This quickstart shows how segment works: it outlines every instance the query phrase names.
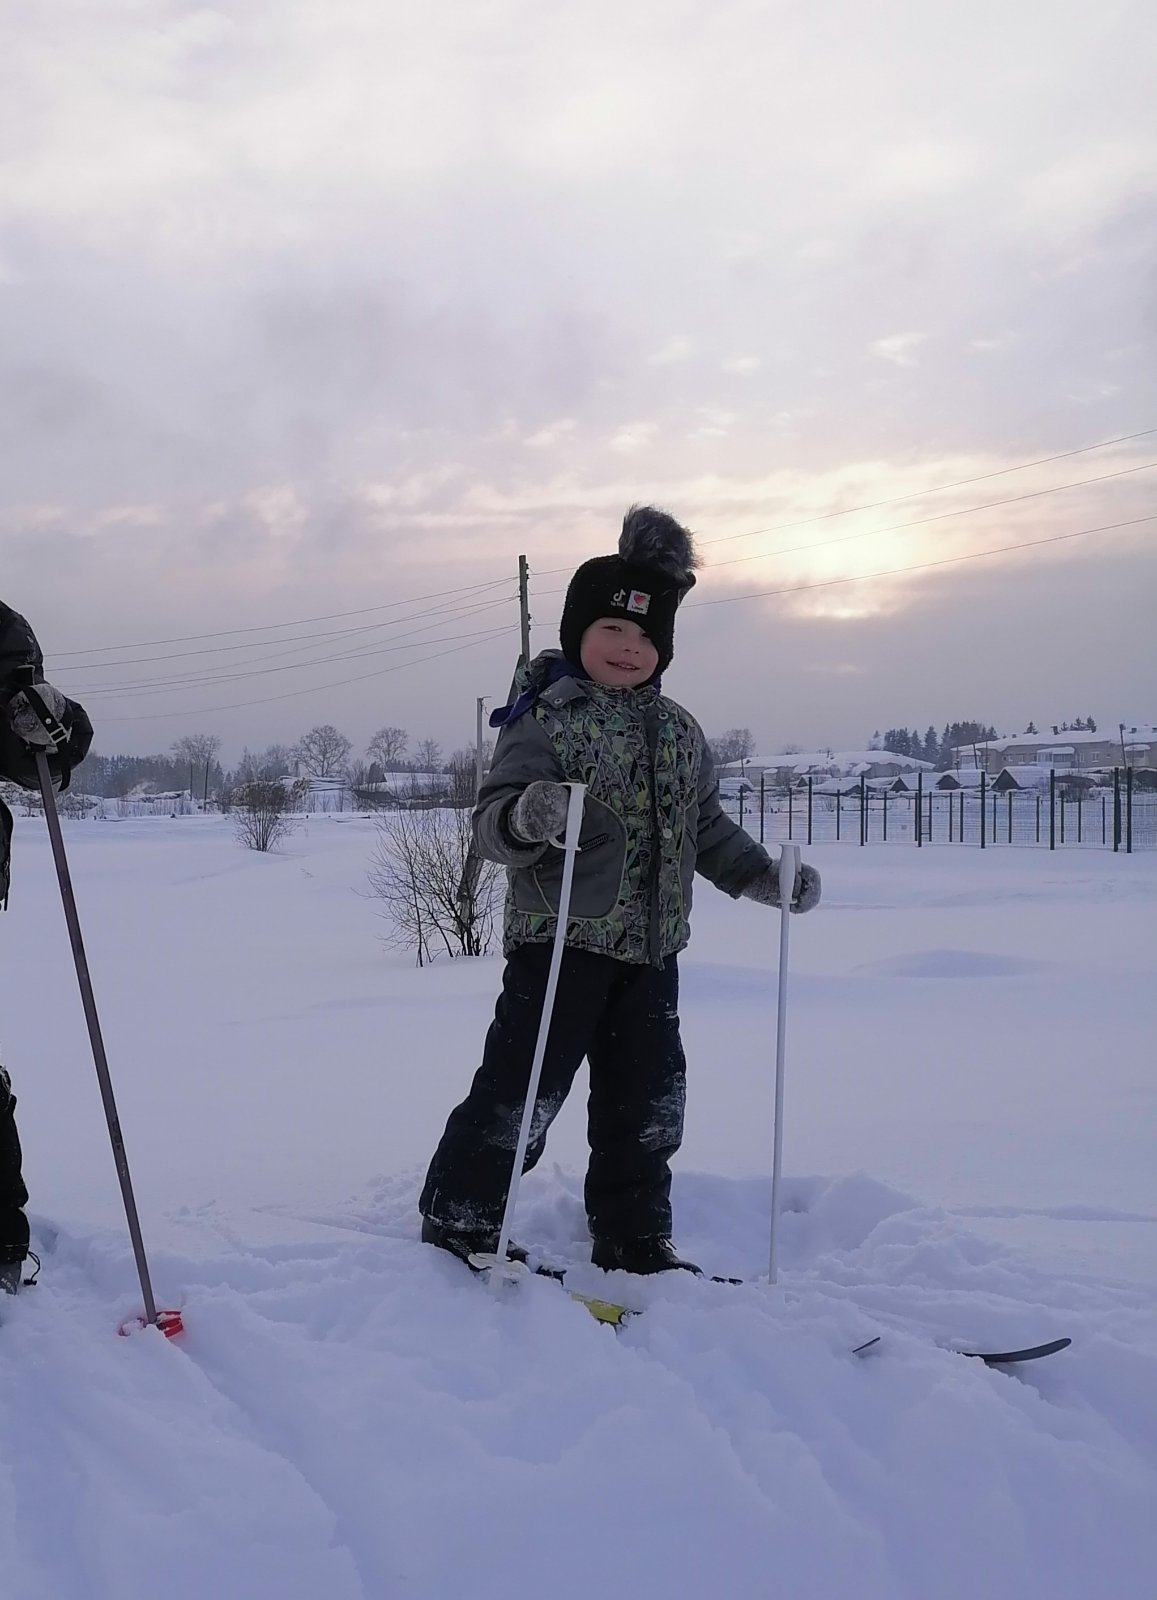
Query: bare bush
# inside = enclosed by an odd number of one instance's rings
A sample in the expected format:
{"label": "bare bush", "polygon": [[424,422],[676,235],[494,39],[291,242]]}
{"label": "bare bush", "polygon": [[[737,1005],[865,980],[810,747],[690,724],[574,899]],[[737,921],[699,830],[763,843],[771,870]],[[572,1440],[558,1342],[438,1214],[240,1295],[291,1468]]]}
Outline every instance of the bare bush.
{"label": "bare bush", "polygon": [[272,850],[292,831],[296,820],[294,814],[300,806],[308,786],[300,781],[290,785],[274,780],[255,780],[235,788],[231,796],[235,835],[241,844],[252,850],[266,852]]}
{"label": "bare bush", "polygon": [[424,966],[440,953],[451,957],[484,955],[492,945],[500,897],[501,868],[494,863],[477,861],[466,871],[471,852],[471,817],[465,809],[442,810],[405,808],[388,813],[377,825],[380,840],[368,873],[371,893],[382,902],[383,915],[391,926],[385,942],[396,948],[414,949],[418,966]]}

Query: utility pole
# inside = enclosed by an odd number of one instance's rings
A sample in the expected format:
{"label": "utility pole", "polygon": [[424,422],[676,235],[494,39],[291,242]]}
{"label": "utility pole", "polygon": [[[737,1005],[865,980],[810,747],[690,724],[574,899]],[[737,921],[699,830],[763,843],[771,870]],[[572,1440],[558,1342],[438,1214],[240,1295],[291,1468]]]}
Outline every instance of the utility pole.
{"label": "utility pole", "polygon": [[476,760],[475,764],[476,790],[476,797],[481,788],[484,774],[484,708],[487,697],[478,697],[476,701]]}
{"label": "utility pole", "polygon": [[530,627],[529,598],[529,570],[526,555],[519,555],[519,590],[522,662],[527,663],[530,659]]}

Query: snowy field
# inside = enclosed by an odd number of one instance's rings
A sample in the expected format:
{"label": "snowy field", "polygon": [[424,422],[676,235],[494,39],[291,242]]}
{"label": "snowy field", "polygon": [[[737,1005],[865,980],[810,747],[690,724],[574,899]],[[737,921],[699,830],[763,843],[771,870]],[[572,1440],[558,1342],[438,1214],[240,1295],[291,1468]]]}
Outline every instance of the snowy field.
{"label": "snowy field", "polygon": [[[826,876],[823,908],[794,924],[781,1286],[611,1280],[585,1266],[575,1281],[648,1307],[617,1335],[541,1279],[500,1299],[418,1241],[414,1200],[431,1147],[475,1065],[499,980],[498,958],[419,971],[381,947],[373,903],[363,897],[372,823],[318,817],[271,858],[242,852],[220,819],[75,823],[66,834],[159,1299],[184,1307],[184,1340],[114,1331],[140,1304],[42,822],[18,822],[12,908],[0,921],[0,1041],[18,1093],[43,1283],[15,1302],[0,1331],[0,1593],[8,1600],[488,1600],[492,1597],[784,1596],[784,1600],[1144,1600],[1157,1573],[1157,855],[828,846],[810,852]],[[682,991],[690,1076],[687,1136],[676,1179],[676,1242],[712,1270],[755,1277],[767,1266],[776,916],[701,885]],[[575,1092],[525,1193],[517,1232],[556,1259],[582,1261],[583,1095]],[[1062,1334],[1073,1348],[1014,1373],[963,1359],[945,1345],[1018,1346]],[[875,1355],[848,1353],[878,1332]]]}

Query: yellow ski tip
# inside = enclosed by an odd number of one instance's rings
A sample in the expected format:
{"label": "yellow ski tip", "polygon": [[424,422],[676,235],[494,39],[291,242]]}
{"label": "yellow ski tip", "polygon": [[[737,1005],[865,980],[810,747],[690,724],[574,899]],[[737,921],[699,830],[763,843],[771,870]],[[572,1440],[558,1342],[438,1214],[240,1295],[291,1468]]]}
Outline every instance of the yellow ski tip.
{"label": "yellow ski tip", "polygon": [[621,1326],[633,1313],[631,1309],[622,1305],[593,1297],[574,1290],[567,1290],[568,1295],[575,1301],[583,1305],[596,1320],[617,1327]]}

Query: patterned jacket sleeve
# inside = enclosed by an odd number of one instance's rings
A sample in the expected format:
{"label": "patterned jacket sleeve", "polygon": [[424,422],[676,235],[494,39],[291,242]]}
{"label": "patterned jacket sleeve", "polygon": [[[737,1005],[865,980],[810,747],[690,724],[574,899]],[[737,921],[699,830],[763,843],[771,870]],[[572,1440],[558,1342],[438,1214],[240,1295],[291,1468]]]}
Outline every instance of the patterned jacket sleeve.
{"label": "patterned jacket sleeve", "polygon": [[746,886],[770,866],[770,858],[758,841],[725,814],[720,801],[718,781],[710,751],[704,739],[698,790],[697,870],[717,887],[737,899]]}
{"label": "patterned jacket sleeve", "polygon": [[528,713],[502,729],[498,738],[491,767],[481,787],[473,817],[474,843],[480,855],[489,860],[511,867],[534,865],[548,850],[547,844],[521,845],[512,838],[507,827],[507,816],[510,808],[530,783],[537,780],[563,782],[565,777],[548,737],[533,714]]}

